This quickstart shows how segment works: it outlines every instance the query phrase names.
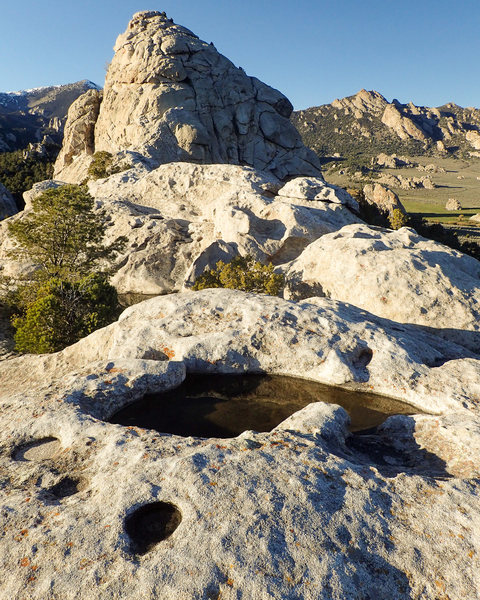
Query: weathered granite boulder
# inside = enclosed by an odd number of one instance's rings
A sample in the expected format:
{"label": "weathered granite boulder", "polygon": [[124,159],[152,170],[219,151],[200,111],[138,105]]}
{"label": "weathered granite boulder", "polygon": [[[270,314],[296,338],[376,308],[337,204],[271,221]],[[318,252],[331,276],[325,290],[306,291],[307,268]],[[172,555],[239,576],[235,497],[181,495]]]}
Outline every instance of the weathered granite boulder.
{"label": "weathered granite boulder", "polygon": [[393,211],[396,209],[400,210],[403,214],[407,214],[401,202],[398,197],[393,191],[378,183],[366,184],[363,189],[365,199],[369,204],[374,205],[382,212],[388,215],[393,215]]}
{"label": "weathered granite boulder", "polygon": [[[295,599],[378,597],[405,600],[416,597],[439,598],[439,592],[452,600],[477,597],[480,591],[478,479],[480,358],[465,358],[465,350],[410,325],[399,325],[344,304],[325,299],[299,303],[227,290],[209,290],[155,298],[127,310],[119,321],[54,356],[27,356],[0,362],[2,505],[2,533],[0,544],[3,590],[12,598],[110,598],[149,599],[261,597]],[[190,371],[224,372],[267,371],[360,386],[408,400],[420,409],[438,413],[390,418],[375,433],[351,435],[345,411],[334,404],[312,403],[267,433],[248,431],[232,439],[206,439],[166,434],[104,422],[115,410],[147,393],[177,386]],[[140,508],[156,502],[172,503],[177,509],[176,531],[141,555],[136,552],[129,523]],[[158,526],[152,513],[143,524],[144,531]]]}
{"label": "weathered granite boulder", "polygon": [[[75,182],[66,166],[76,155],[79,166],[91,150],[115,153],[126,150],[137,152],[150,158],[153,166],[174,161],[187,161],[197,163],[226,163],[244,165],[271,172],[281,179],[297,175],[320,176],[320,165],[316,155],[303,145],[300,136],[289,120],[293,107],[284,95],[236,67],[212,45],[202,41],[188,29],[175,24],[161,12],[146,11],[135,14],[124,33],[117,38],[115,54],[107,73],[103,97],[95,127],[94,144],[90,136],[99,97],[95,97],[95,106],[81,107],[82,118],[88,122],[88,131],[82,122],[78,128],[70,117],[66,130],[72,134],[66,140],[55,170],[55,177]],[[78,182],[87,175],[86,168],[74,170]],[[78,155],[83,143],[85,148],[83,154]]]}
{"label": "weathered granite boulder", "polygon": [[[405,228],[395,231],[354,224],[319,239],[306,248],[296,260],[281,269],[285,271],[287,283],[287,297],[304,298],[314,295],[322,295],[353,304],[375,314],[403,323],[413,323],[434,328],[439,334],[480,352],[480,261],[420,236],[411,229]],[[341,276],[339,276],[339,261],[341,265]]]}
{"label": "weathered granite boulder", "polygon": [[449,198],[445,206],[445,209],[451,211],[462,210],[462,207],[461,202],[454,198]]}
{"label": "weathered granite boulder", "polygon": [[[306,246],[320,236],[361,220],[350,210],[357,207],[356,202],[343,190],[327,184],[320,178],[296,178],[285,185],[271,173],[234,165],[197,165],[190,163],[169,163],[151,171],[140,166],[104,179],[89,182],[89,190],[97,202],[97,209],[105,211],[107,220],[107,243],[124,234],[128,239],[128,247],[118,261],[118,270],[113,279],[114,284],[121,293],[157,294],[180,290],[191,285],[196,277],[207,267],[214,266],[218,260],[227,260],[238,254],[251,254],[258,260],[282,264],[298,256]],[[18,269],[23,273],[34,265],[15,263],[5,250],[12,248],[12,240],[6,238],[6,225],[0,225],[0,259],[13,277]],[[63,184],[56,180],[35,185],[26,198],[28,206],[33,197],[46,188]]]}
{"label": "weathered granite boulder", "polygon": [[13,197],[9,191],[5,186],[0,183],[0,220],[13,215],[18,212],[18,208],[15,201]]}

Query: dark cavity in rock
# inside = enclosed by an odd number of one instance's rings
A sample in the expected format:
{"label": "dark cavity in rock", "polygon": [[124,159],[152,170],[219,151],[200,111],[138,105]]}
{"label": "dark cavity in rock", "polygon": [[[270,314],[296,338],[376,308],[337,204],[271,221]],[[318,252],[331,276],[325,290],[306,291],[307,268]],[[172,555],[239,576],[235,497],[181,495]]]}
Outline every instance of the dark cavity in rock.
{"label": "dark cavity in rock", "polygon": [[282,376],[254,375],[242,375],[197,374],[189,375],[181,386],[168,392],[148,396],[127,406],[110,417],[110,422],[128,426],[135,426],[183,436],[228,438],[236,436],[249,429],[261,432],[270,431],[289,416],[313,402],[321,401],[340,405],[350,414],[352,431],[367,429],[380,424],[391,414],[413,414],[417,411],[411,406],[389,398],[367,393],[361,393],[305,380]]}
{"label": "dark cavity in rock", "polygon": [[152,549],[156,544],[172,535],[179,525],[182,519],[180,510],[173,504],[166,502],[158,501],[140,507],[127,517],[125,524],[125,529],[131,541],[131,548],[133,553],[143,555]]}
{"label": "dark cavity in rock", "polygon": [[82,479],[77,477],[65,476],[59,481],[54,485],[47,490],[48,492],[56,498],[59,499],[71,496],[85,489],[86,485]]}

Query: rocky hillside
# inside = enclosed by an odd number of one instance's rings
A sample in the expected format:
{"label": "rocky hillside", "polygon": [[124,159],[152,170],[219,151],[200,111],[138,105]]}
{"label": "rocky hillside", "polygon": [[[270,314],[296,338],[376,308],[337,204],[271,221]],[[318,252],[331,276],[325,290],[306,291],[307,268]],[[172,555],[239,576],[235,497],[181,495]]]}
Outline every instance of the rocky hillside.
{"label": "rocky hillside", "polygon": [[344,157],[362,156],[370,158],[380,153],[413,155],[432,154],[463,156],[480,156],[480,109],[472,108],[463,108],[453,103],[436,108],[417,106],[412,103],[403,104],[395,100],[388,102],[379,92],[362,90],[355,95],[335,100],[331,103],[294,112],[292,116],[292,121],[300,133],[305,144],[312,148],[321,156],[331,156],[337,153]]}
{"label": "rocky hillside", "polygon": [[68,109],[72,102],[89,89],[99,89],[95,84],[86,80],[64,85],[44,87],[15,92],[0,93],[0,152],[9,152],[25,148],[30,144],[37,144],[49,136],[54,143],[61,143],[65,121]]}

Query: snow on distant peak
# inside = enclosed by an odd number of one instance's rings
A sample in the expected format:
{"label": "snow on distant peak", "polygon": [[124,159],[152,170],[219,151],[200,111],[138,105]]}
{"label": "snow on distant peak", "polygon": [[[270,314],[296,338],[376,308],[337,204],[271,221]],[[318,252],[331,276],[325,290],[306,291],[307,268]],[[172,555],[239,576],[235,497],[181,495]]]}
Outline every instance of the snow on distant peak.
{"label": "snow on distant peak", "polygon": [[80,85],[81,83],[87,89],[94,89],[101,90],[102,88],[93,82],[85,79],[74,83],[55,85],[36,87],[18,91],[11,91],[3,93],[9,96],[23,96],[48,90],[50,90],[71,87]]}

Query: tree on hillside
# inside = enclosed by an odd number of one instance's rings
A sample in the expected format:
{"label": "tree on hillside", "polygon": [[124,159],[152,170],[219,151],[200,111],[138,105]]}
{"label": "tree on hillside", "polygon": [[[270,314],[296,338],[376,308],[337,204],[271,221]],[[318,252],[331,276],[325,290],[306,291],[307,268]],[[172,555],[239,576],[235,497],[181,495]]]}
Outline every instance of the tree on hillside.
{"label": "tree on hillside", "polygon": [[33,201],[33,210],[21,219],[9,224],[9,231],[20,246],[10,254],[27,257],[39,267],[30,282],[20,286],[14,296],[17,312],[14,319],[16,348],[20,351],[38,353],[58,351],[96,329],[113,321],[118,315],[118,301],[116,290],[108,282],[110,266],[116,254],[124,248],[126,238],[119,238],[109,246],[103,243],[106,228],[102,211],[94,211],[94,200],[85,188],[77,185],[66,185],[61,187],[47,190]]}

